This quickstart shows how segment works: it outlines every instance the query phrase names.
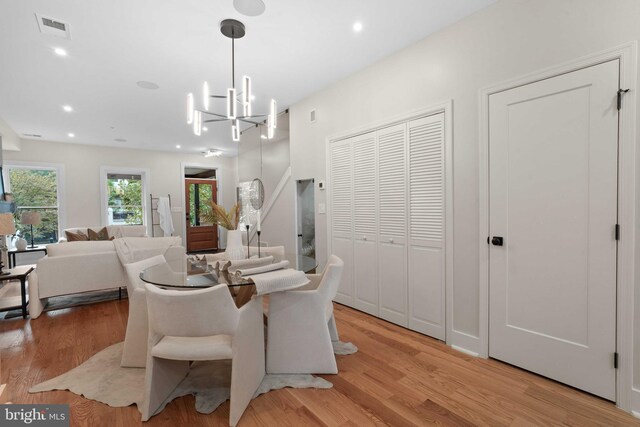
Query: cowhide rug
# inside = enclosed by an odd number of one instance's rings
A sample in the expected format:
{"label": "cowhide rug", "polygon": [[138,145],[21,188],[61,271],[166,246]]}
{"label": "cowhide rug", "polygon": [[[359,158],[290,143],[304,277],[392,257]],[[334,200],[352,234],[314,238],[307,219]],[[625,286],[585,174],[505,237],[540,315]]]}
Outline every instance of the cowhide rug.
{"label": "cowhide rug", "polygon": [[[143,399],[145,370],[141,368],[124,368],[120,366],[123,344],[120,342],[104,349],[80,365],[61,375],[32,387],[28,392],[33,393],[56,390],[68,390],[89,399],[95,400],[113,407],[125,407],[135,403],[140,409]],[[185,378],[155,413],[162,411],[166,405],[176,398],[191,394],[195,396],[195,405],[198,412],[206,414],[212,413],[216,408],[229,399],[231,360],[194,363]],[[270,391],[286,387],[327,389],[333,387],[330,382],[312,375],[266,374],[254,397]],[[342,355],[355,353],[358,349],[355,345],[338,341],[333,343],[335,353]]]}

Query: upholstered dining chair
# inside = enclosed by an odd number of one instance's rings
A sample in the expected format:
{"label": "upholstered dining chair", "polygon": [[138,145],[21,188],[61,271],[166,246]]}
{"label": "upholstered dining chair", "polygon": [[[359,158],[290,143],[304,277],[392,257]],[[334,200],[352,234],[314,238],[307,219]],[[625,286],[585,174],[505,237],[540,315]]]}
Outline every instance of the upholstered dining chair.
{"label": "upholstered dining chair", "polygon": [[[269,256],[273,256],[275,261],[281,261],[285,259],[285,246],[260,246],[260,256],[262,257]],[[249,252],[252,257],[257,257],[258,253],[258,246],[249,246]],[[247,246],[244,246],[244,250],[247,251]]]}
{"label": "upholstered dining chair", "polygon": [[336,374],[338,371],[332,344],[332,340],[339,340],[333,313],[333,301],[337,292],[345,263],[338,257],[332,254],[322,275],[307,275],[310,279],[310,283],[294,290],[273,293],[269,295],[267,350],[267,373],[314,374]]}
{"label": "upholstered dining chair", "polygon": [[145,380],[145,389],[142,407],[142,420],[147,421],[188,373],[191,362],[198,361],[232,359],[229,424],[235,427],[265,375],[264,332],[262,313],[262,298],[257,296],[238,310],[225,284],[210,288],[188,291],[164,290],[146,283],[149,322],[149,339]]}
{"label": "upholstered dining chair", "polygon": [[129,367],[144,368],[146,364],[147,354],[148,330],[148,321],[146,299],[144,283],[140,278],[140,272],[145,269],[155,265],[165,263],[166,261],[164,255],[159,255],[137,262],[124,265],[127,277],[127,288],[129,307],[129,313],[121,362],[121,367]]}

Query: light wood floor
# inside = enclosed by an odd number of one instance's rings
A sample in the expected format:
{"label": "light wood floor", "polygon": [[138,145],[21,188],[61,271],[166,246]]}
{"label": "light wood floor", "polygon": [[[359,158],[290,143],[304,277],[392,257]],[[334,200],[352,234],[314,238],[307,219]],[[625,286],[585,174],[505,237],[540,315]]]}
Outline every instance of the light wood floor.
{"label": "light wood floor", "polygon": [[[603,425],[640,425],[640,421],[619,410],[611,403],[499,362],[470,357],[451,349],[442,343],[336,304],[336,315],[342,341],[352,341],[360,348],[357,354],[338,357],[339,375],[323,376],[335,385],[331,390],[305,390],[285,389],[268,393],[253,400],[240,422],[240,426],[304,426],[308,425],[351,426],[381,425],[404,426],[433,424],[462,426],[467,425],[569,425],[580,426]],[[70,403],[72,426],[141,426],[139,411],[134,407],[112,408],[65,391],[27,394],[29,387],[73,368],[100,350],[123,339],[128,311],[127,300],[101,303],[47,313],[35,320],[0,320],[0,344],[2,360],[0,383],[8,383],[10,399],[15,403]],[[228,401],[209,416],[195,413],[193,396],[176,399],[161,413],[144,425],[151,426],[227,426]]]}

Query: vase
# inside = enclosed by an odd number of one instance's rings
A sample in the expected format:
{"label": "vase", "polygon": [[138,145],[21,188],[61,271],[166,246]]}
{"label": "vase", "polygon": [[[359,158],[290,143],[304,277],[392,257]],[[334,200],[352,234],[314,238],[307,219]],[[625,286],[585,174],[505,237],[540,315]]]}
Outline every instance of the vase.
{"label": "vase", "polygon": [[18,238],[15,243],[15,246],[17,250],[24,250],[27,248],[28,242],[23,238]]}
{"label": "vase", "polygon": [[246,258],[246,252],[242,244],[242,230],[227,230],[227,238],[225,254],[228,260],[238,260]]}

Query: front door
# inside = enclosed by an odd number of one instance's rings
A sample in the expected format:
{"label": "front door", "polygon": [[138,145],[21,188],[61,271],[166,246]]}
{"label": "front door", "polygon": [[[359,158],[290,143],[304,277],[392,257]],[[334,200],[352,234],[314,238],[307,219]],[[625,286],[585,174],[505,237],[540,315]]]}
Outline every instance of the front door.
{"label": "front door", "polygon": [[203,223],[200,218],[200,213],[210,207],[209,201],[217,202],[217,181],[209,179],[185,179],[186,211],[186,217],[187,251],[218,250],[218,226],[208,223]]}
{"label": "front door", "polygon": [[618,115],[616,104],[619,69],[618,59],[491,95],[489,99],[490,213],[490,317],[489,352],[491,356],[608,399],[615,400],[615,373],[613,356],[616,348],[616,256]]}

